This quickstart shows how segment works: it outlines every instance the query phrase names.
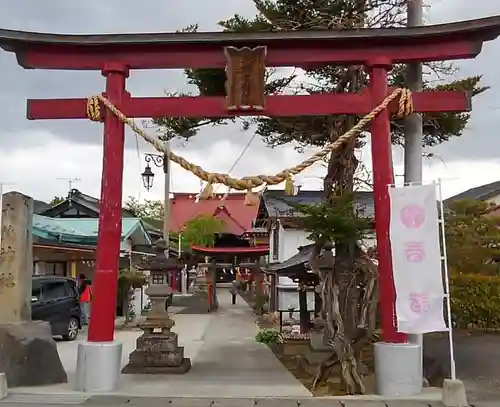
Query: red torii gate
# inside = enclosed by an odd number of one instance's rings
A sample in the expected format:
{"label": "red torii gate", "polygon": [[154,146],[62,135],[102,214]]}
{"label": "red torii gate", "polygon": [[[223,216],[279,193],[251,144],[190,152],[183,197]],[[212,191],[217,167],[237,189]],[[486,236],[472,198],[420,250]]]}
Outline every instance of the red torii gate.
{"label": "red torii gate", "polygon": [[[421,62],[473,58],[480,53],[483,42],[495,39],[500,33],[500,16],[476,20],[407,29],[370,29],[257,33],[178,33],[156,34],[70,35],[43,34],[0,29],[0,48],[16,54],[19,65],[27,69],[96,70],[106,77],[105,97],[128,117],[229,117],[241,114],[275,116],[360,114],[368,113],[388,95],[388,73],[395,63]],[[126,80],[131,69],[221,68],[228,62],[224,50],[228,47],[266,47],[266,66],[318,67],[327,64],[364,65],[371,70],[370,92],[355,94],[325,94],[306,96],[268,96],[263,111],[229,111],[225,97],[133,98],[126,90]],[[88,339],[92,342],[111,342],[114,338],[114,331],[119,254],[120,250],[124,136],[124,123],[102,106],[101,118],[104,123],[104,148],[99,235],[92,315]],[[389,236],[389,202],[387,186],[393,182],[390,124],[390,113],[397,110],[397,100],[371,123],[377,243],[379,256],[382,320],[384,339],[389,342],[402,342],[406,336],[397,332],[394,317],[394,303],[395,297]],[[46,100],[28,100],[27,119],[87,119],[87,99],[50,99]],[[470,96],[462,92],[413,93],[414,110],[418,112],[455,112],[470,110]]]}

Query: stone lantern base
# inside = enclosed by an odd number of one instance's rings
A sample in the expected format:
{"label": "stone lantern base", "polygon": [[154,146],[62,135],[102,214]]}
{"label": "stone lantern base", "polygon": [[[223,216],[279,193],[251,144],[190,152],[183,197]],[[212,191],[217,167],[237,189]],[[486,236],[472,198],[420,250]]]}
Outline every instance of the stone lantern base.
{"label": "stone lantern base", "polygon": [[190,359],[184,357],[184,347],[178,346],[178,334],[170,331],[175,322],[170,319],[155,319],[154,317],[139,326],[143,330],[143,334],[136,340],[136,349],[129,355],[129,363],[123,368],[122,373],[127,374],[183,374],[188,372],[191,367],[191,363]]}

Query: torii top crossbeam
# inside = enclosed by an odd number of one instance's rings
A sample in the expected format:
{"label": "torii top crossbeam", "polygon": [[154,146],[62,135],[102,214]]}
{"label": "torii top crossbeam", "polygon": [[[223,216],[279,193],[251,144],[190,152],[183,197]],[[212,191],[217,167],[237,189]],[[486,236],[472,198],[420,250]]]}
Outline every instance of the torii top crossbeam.
{"label": "torii top crossbeam", "polygon": [[316,66],[329,63],[348,64],[363,64],[370,56],[383,55],[394,63],[418,62],[472,58],[480,53],[483,42],[495,39],[500,33],[500,16],[480,19],[453,23],[409,28],[357,29],[247,33],[224,33],[220,32],[180,33],[78,35],[47,34],[7,30],[0,30],[0,47],[16,54],[19,63],[23,68],[31,69],[102,70],[105,63],[110,60],[126,64],[131,69],[224,68],[227,60],[220,49],[227,46],[244,47],[267,46],[266,66]]}

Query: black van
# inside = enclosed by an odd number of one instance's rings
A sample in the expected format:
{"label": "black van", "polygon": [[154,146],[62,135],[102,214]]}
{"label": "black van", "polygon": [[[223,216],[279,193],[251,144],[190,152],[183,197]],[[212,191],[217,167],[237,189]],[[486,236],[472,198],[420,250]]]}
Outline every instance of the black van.
{"label": "black van", "polygon": [[40,320],[49,322],[54,336],[62,336],[63,340],[70,341],[75,340],[82,325],[81,320],[82,317],[76,280],[70,278],[54,276],[33,276],[32,283],[32,297],[31,301],[32,309],[32,320]]}

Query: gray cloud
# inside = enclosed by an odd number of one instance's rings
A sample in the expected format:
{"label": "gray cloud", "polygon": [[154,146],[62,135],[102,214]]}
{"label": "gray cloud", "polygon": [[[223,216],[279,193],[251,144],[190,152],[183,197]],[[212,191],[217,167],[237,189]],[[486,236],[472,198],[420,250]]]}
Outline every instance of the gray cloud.
{"label": "gray cloud", "polygon": [[[29,0],[19,0],[10,2],[7,9],[0,11],[0,28],[45,32],[70,33],[156,32],[165,32],[174,31],[193,23],[199,23],[202,30],[214,30],[218,20],[229,17],[236,12],[246,15],[252,12],[252,3],[242,0],[218,0],[216,8],[209,1],[185,0],[181,2],[167,3],[161,0],[149,0],[145,2],[126,0],[109,0],[105,2],[94,0],[81,3],[58,0],[43,2],[33,2]],[[2,72],[2,92],[0,92],[0,104],[3,110],[3,120],[0,141],[3,148],[16,149],[41,141],[28,140],[12,137],[13,133],[21,131],[25,134],[42,129],[55,135],[75,142],[92,144],[101,143],[102,137],[102,126],[84,120],[78,121],[26,121],[26,98],[73,97],[85,97],[102,92],[104,88],[104,81],[99,72],[55,71],[26,71],[19,67],[13,55],[1,51],[0,56],[0,72]],[[174,91],[184,86],[181,71],[149,71],[145,72],[132,72],[127,84],[128,89],[136,96],[161,96],[165,90]],[[129,148],[136,145],[132,137],[127,139]],[[1,6],[6,7],[6,1]]]}
{"label": "gray cloud", "polygon": [[[29,0],[3,1],[0,7],[0,27],[5,28],[47,32],[72,33],[149,32],[173,31],[192,23],[199,23],[203,31],[216,29],[216,22],[237,13],[250,16],[253,12],[252,0],[220,0],[216,2],[204,0],[186,0],[175,2],[166,2],[162,0],[149,0],[141,2],[133,0],[89,0],[85,2],[71,2],[60,0],[37,2]],[[14,56],[1,52],[0,57],[1,86],[0,101],[3,122],[0,131],[0,142],[3,149],[17,149],[31,145],[42,145],[39,129],[76,143],[101,144],[102,126],[86,121],[54,121],[34,122],[25,120],[25,98],[70,97],[84,97],[101,92],[105,82],[98,72],[26,71],[17,66]],[[435,152],[449,161],[466,157],[473,159],[486,159],[497,156],[493,146],[497,145],[495,130],[500,128],[500,119],[496,113],[500,103],[496,95],[500,84],[497,71],[500,40],[486,45],[480,57],[473,61],[459,62],[460,76],[483,74],[485,84],[493,88],[475,100],[472,120],[463,137],[436,148]],[[435,0],[428,14],[430,22],[435,23],[500,14],[500,1],[486,0],[475,2],[468,0]],[[136,96],[161,95],[165,89],[172,91],[184,86],[181,71],[150,71],[146,72],[133,72],[127,84],[130,91]],[[243,146],[249,138],[249,133],[241,133],[237,125],[203,131],[198,140],[190,143],[192,149],[203,150],[208,143],[216,143],[227,139],[233,144]],[[251,149],[259,156],[268,152],[262,144],[256,141]],[[133,138],[128,138],[128,147],[136,146]],[[28,136],[15,137],[21,133]]]}

